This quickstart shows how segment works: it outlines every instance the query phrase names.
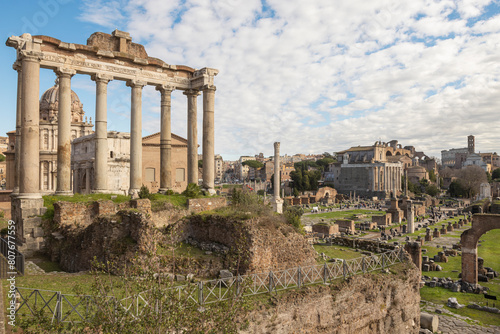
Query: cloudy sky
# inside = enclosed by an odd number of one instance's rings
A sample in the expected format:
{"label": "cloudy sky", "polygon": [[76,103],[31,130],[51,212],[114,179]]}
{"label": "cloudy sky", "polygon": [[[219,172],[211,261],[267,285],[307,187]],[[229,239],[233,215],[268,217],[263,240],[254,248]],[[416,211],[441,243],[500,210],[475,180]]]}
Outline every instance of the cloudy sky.
{"label": "cloudy sky", "polygon": [[[313,0],[167,0],[89,0],[81,1],[59,0],[40,0],[5,3],[0,25],[3,38],[24,33],[48,35],[66,42],[84,44],[93,31],[111,32],[116,29],[130,32],[134,42],[144,44],[149,56],[158,57],[170,64],[184,64],[195,68],[210,67],[220,69],[216,81],[216,151],[226,159],[262,152],[271,156],[274,141],[281,141],[282,153],[317,153],[339,151],[352,146],[373,144],[376,140],[388,141],[396,138],[402,145],[412,145],[432,156],[439,156],[442,149],[466,147],[466,135],[476,135],[476,149],[482,152],[500,151],[500,82],[500,1],[478,0],[446,1],[418,0],[409,1]],[[13,49],[4,46],[0,50],[0,69],[3,79],[0,97],[3,103],[0,134],[15,128],[16,73],[10,68],[16,56]],[[130,91],[123,82],[110,82],[109,87],[108,106],[109,130],[130,131]],[[159,131],[159,93],[147,86],[143,95],[143,135]],[[88,116],[94,118],[95,86],[88,76],[78,75],[72,79],[72,88],[80,97]],[[173,91],[172,132],[186,137],[187,101],[181,91]],[[41,93],[52,85],[55,77],[52,71],[42,70]],[[199,111],[199,136],[201,145],[201,96],[198,101]]]}

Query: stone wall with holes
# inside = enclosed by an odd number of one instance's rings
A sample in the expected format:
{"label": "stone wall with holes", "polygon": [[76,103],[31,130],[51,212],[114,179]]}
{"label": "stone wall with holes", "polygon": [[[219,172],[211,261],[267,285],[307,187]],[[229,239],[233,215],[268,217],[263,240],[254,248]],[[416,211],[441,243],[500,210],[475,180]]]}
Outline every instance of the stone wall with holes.
{"label": "stone wall with holes", "polygon": [[389,273],[382,273],[378,271],[369,274],[353,276],[344,281],[334,282],[329,286],[319,285],[309,286],[297,291],[288,291],[273,297],[273,305],[259,308],[245,316],[249,326],[239,334],[262,333],[282,334],[289,333],[358,333],[362,334],[377,333],[400,333],[415,334],[419,332],[420,322],[420,303],[419,287],[420,275],[418,270],[410,263],[392,266]]}
{"label": "stone wall with holes", "polygon": [[119,203],[115,203],[110,200],[101,200],[93,202],[82,203],[62,202],[63,201],[54,203],[54,221],[58,226],[63,227],[89,226],[97,216],[107,216],[116,214],[119,210],[136,209],[146,214],[151,214],[151,204],[149,199],[138,199],[127,202]]}
{"label": "stone wall with holes", "polygon": [[188,209],[190,212],[199,213],[199,212],[212,210],[226,206],[226,197],[209,197],[207,198],[191,198],[187,200],[188,204]]}

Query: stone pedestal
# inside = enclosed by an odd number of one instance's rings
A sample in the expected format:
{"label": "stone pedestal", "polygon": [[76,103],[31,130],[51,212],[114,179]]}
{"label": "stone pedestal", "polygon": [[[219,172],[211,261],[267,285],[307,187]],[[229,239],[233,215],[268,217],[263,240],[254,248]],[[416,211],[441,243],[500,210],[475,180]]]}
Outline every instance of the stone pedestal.
{"label": "stone pedestal", "polygon": [[440,236],[440,230],[439,232],[438,228],[434,228],[433,235],[434,238],[439,238]]}
{"label": "stone pedestal", "polygon": [[283,199],[279,198],[274,198],[272,204],[273,202],[273,208],[275,212],[279,213],[283,213]]}
{"label": "stone pedestal", "polygon": [[448,225],[446,229],[448,230],[446,231],[450,231],[450,232],[454,230],[454,229],[451,222],[448,222]]}
{"label": "stone pedestal", "polygon": [[26,256],[30,256],[43,247],[44,241],[44,234],[41,226],[42,220],[41,216],[45,213],[46,209],[43,205],[43,198],[29,198],[17,197],[12,199],[11,205],[12,213],[11,211],[12,219],[15,223],[16,231],[16,242],[19,247],[17,248]]}

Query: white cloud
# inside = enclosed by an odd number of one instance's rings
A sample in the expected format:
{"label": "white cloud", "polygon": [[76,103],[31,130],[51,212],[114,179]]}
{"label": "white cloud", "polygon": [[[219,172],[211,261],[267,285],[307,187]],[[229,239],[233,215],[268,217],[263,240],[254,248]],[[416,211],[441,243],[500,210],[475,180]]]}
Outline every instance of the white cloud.
{"label": "white cloud", "polygon": [[[437,156],[441,150],[465,145],[465,136],[475,131],[478,147],[484,146],[484,150],[494,150],[499,138],[497,132],[500,122],[495,115],[498,106],[500,63],[498,58],[500,41],[499,16],[489,15],[469,27],[468,20],[482,15],[490,1],[440,1],[422,0],[407,2],[384,0],[367,2],[358,0],[335,2],[328,0],[316,0],[312,2],[269,0],[265,9],[261,1],[205,0],[167,1],[140,0],[116,5],[118,1],[99,1],[83,8],[82,19],[109,27],[121,22],[119,29],[129,31],[136,42],[144,44],[150,56],[158,57],[171,64],[182,64],[198,68],[211,67],[219,69],[220,73],[216,78],[216,151],[223,154],[242,155],[263,152],[270,156],[273,142],[280,139],[284,153],[337,151],[350,146],[371,144],[376,140],[398,139],[404,145],[411,145]],[[186,99],[180,92],[174,92],[172,104],[173,114],[173,132],[186,136]],[[158,131],[159,95],[147,93],[149,102],[144,103],[144,127],[151,132]],[[199,104],[199,140],[201,144],[201,98]]]}

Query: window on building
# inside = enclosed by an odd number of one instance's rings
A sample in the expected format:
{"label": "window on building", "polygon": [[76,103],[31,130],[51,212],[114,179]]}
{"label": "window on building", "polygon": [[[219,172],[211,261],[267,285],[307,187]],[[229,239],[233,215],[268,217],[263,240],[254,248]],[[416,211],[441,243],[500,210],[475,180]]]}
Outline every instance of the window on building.
{"label": "window on building", "polygon": [[185,181],[185,169],[183,168],[177,168],[176,171],[176,175],[175,173],[176,178],[175,181],[177,182],[181,182]]}
{"label": "window on building", "polygon": [[110,158],[113,158],[114,156],[114,152],[112,151],[110,151]]}
{"label": "window on building", "polygon": [[145,179],[146,182],[154,182],[155,180],[155,168],[146,168]]}

